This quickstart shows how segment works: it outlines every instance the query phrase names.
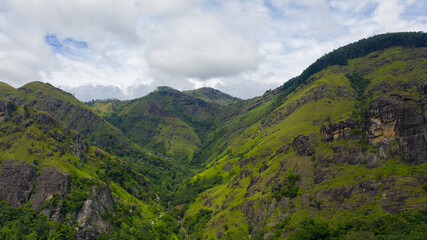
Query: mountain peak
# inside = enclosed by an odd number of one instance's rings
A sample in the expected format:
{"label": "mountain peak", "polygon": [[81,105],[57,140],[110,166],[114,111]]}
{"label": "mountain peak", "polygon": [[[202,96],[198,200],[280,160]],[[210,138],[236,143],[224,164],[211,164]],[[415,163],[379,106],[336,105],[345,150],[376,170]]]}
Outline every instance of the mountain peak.
{"label": "mountain peak", "polygon": [[15,90],[15,88],[4,82],[0,82],[0,98],[4,98],[8,93],[14,90]]}
{"label": "mountain peak", "polygon": [[240,99],[232,96],[222,92],[219,90],[209,87],[202,87],[202,88],[191,90],[184,91],[185,94],[198,98],[205,100],[206,102],[210,102],[215,103],[222,105],[227,105],[243,101]]}

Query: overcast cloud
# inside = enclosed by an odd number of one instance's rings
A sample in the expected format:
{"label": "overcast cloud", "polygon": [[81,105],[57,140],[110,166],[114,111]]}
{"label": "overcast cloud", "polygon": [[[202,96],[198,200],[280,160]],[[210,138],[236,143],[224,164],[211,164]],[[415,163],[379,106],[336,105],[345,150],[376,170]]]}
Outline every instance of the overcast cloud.
{"label": "overcast cloud", "polygon": [[427,3],[423,0],[208,0],[40,0],[0,0],[0,80],[17,87],[31,81],[43,81],[71,92],[84,101],[93,99],[114,98],[126,99],[143,96],[158,86],[167,85],[180,90],[193,89],[205,86],[214,87],[237,97],[248,98],[263,94],[267,90],[277,87],[300,73],[319,57],[343,45],[380,33],[404,31],[427,31]]}

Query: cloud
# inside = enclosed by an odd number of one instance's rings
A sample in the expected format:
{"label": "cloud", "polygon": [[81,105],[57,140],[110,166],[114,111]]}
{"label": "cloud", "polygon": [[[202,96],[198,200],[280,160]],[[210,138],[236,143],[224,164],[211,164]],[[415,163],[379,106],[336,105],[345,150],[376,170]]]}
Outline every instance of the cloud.
{"label": "cloud", "polygon": [[85,100],[114,97],[123,98],[139,97],[164,84],[182,90],[205,86],[213,86],[236,96],[244,98],[262,94],[266,90],[276,87],[300,73],[319,57],[343,45],[380,33],[402,31],[427,31],[426,1],[420,0],[222,0],[94,0],[90,1],[82,0],[67,1],[47,0],[32,1],[22,0],[0,0],[0,79],[17,88],[29,81],[40,80],[74,91],[76,96]]}
{"label": "cloud", "polygon": [[74,96],[82,101],[87,101],[99,99],[104,99],[113,98],[122,99],[127,97],[122,91],[121,89],[115,86],[109,86],[95,85],[90,84],[86,85],[83,85],[75,87],[65,87],[62,89],[73,94]]}
{"label": "cloud", "polygon": [[256,70],[263,58],[258,49],[256,42],[234,33],[233,31],[219,21],[217,16],[198,13],[188,17],[183,17],[166,22],[162,24],[152,24],[148,34],[150,42],[147,53],[147,59],[152,66],[159,70],[172,76],[176,75],[191,78],[207,79],[215,77],[234,75],[244,71]]}

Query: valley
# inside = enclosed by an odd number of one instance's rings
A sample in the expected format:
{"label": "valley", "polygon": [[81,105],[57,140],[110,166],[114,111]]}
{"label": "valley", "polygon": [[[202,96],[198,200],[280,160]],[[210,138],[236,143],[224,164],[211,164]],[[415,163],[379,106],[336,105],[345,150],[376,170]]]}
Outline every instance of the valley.
{"label": "valley", "polygon": [[382,34],[344,46],[320,58],[294,79],[283,79],[284,84],[257,97],[243,100],[210,88],[182,91],[167,87],[160,87],[144,97],[124,101],[112,99],[81,102],[72,95],[47,83],[32,82],[16,89],[5,83],[0,84],[0,187],[1,208],[0,217],[0,239],[388,239],[426,239],[427,232],[427,33],[416,32]]}

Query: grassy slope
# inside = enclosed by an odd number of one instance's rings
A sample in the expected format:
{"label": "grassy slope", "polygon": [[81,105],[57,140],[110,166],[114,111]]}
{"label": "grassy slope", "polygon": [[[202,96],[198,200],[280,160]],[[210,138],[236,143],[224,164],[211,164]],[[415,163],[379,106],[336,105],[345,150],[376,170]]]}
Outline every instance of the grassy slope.
{"label": "grassy slope", "polygon": [[48,112],[56,119],[65,124],[67,128],[76,130],[82,134],[87,139],[89,143],[102,149],[114,155],[125,158],[127,164],[132,166],[135,170],[141,173],[151,181],[153,189],[160,188],[162,180],[172,181],[173,174],[167,174],[167,178],[163,179],[164,173],[169,173],[178,169],[176,165],[172,163],[147,152],[131,141],[120,131],[94,112],[90,107],[76,99],[74,96],[48,84],[37,82],[31,82],[11,92],[8,96],[9,99],[13,99],[17,104],[30,107]]}
{"label": "grassy slope", "polygon": [[[217,113],[223,109],[221,105],[207,101],[167,87],[161,87],[156,91],[148,95],[141,98],[129,101],[97,101],[89,105],[105,117],[110,122],[118,128],[133,141],[144,148],[154,152],[167,158],[176,159],[178,163],[184,164],[192,160],[194,153],[198,150],[204,139]],[[229,95],[215,93],[221,97]]]}
{"label": "grassy slope", "polygon": [[[291,143],[293,138],[302,133],[317,136],[316,154],[331,154],[329,144],[323,142],[320,133],[320,123],[325,123],[330,120],[336,121],[347,118],[356,110],[354,106],[356,102],[355,95],[345,74],[356,70],[372,80],[367,90],[371,98],[385,93],[378,91],[380,85],[384,86],[384,81],[394,86],[387,91],[419,94],[416,88],[427,76],[425,71],[427,62],[425,58],[426,48],[415,49],[392,48],[360,58],[351,60],[346,67],[330,67],[316,74],[320,79],[301,87],[286,97],[284,104],[277,108],[267,117],[246,128],[238,137],[233,137],[233,143],[201,173],[193,179],[220,175],[224,179],[223,183],[203,192],[189,208],[186,217],[194,216],[200,209],[211,209],[214,213],[208,224],[204,235],[206,239],[215,238],[218,231],[230,234],[234,239],[247,237],[249,224],[241,210],[244,205],[255,199],[255,204],[272,203],[272,185],[265,185],[275,174],[280,173],[279,179],[283,179],[290,171],[302,176],[298,198],[291,200],[293,207],[283,212],[273,211],[264,222],[263,229],[267,232],[274,232],[274,226],[286,215],[291,216],[287,228],[291,230],[308,216],[315,216],[320,219],[328,220],[334,227],[347,216],[360,217],[370,211],[378,216],[387,215],[384,211],[377,209],[381,204],[381,194],[376,195],[374,200],[356,208],[351,206],[350,211],[342,209],[334,209],[335,202],[327,202],[327,198],[316,195],[339,186],[349,186],[366,179],[379,179],[389,176],[396,176],[403,182],[415,179],[416,174],[427,174],[427,167],[425,163],[419,166],[414,166],[400,163],[397,159],[382,161],[383,166],[371,170],[362,165],[335,165],[330,168],[333,178],[318,184],[313,184],[313,171],[316,160],[311,157],[300,157],[293,152],[276,154],[277,149]],[[310,90],[325,85],[324,99],[310,101],[292,111],[296,101],[304,102],[304,97],[310,95]],[[407,200],[408,206],[427,202],[427,195],[421,186],[411,189],[416,195]],[[322,202],[322,210],[314,211],[306,206],[307,195]],[[244,197],[251,180],[256,177],[262,178],[255,185],[258,189],[253,196]],[[361,198],[357,196],[344,200],[348,206],[357,205]],[[349,97],[338,97],[335,90],[339,86],[349,93]],[[343,145],[359,145],[359,142],[341,141],[332,144]],[[227,164],[232,164],[232,169],[226,172],[221,169]],[[241,174],[244,169],[252,173],[242,179]],[[242,167],[238,165],[249,158],[251,163]],[[258,169],[265,165],[270,166],[259,175]],[[279,171],[282,163],[286,171]],[[248,115],[257,116],[249,111]],[[227,231],[223,230],[226,223]],[[251,112],[263,111],[258,109]]]}
{"label": "grassy slope", "polygon": [[[123,189],[124,185],[120,185],[115,178],[112,178],[105,174],[106,169],[115,168],[114,171],[122,173],[122,179],[127,179],[121,183],[128,182],[128,186],[134,186],[136,190],[140,183],[138,183],[125,167],[121,160],[108,154],[92,146],[88,146],[88,150],[84,154],[84,158],[79,158],[73,150],[74,145],[78,144],[69,136],[73,131],[68,130],[60,123],[55,120],[48,124],[42,124],[38,122],[36,115],[44,112],[37,112],[29,108],[18,108],[11,120],[1,124],[0,141],[2,148],[0,152],[0,159],[8,161],[22,161],[35,166],[40,170],[48,166],[53,166],[61,171],[65,172],[78,179],[88,178],[107,183],[111,186],[112,193],[118,197],[126,205],[133,205],[143,212],[147,219],[153,218],[155,209],[147,202],[141,201]],[[16,119],[21,119],[25,116],[24,121],[20,127],[16,125]],[[59,135],[63,136],[63,140],[59,141],[54,137]],[[146,194],[140,187],[139,192],[141,197]]]}
{"label": "grassy slope", "polygon": [[14,90],[15,90],[15,88],[6,83],[2,82],[0,82],[0,98],[4,98],[8,93]]}
{"label": "grassy slope", "polygon": [[69,127],[78,131],[86,136],[90,142],[111,152],[115,152],[116,148],[112,150],[113,146],[104,146],[103,138],[116,138],[118,143],[123,141],[122,148],[126,148],[130,143],[122,133],[97,115],[86,105],[78,100],[72,95],[52,86],[49,84],[38,82],[31,82],[9,93],[8,98],[13,99],[17,104],[32,107],[38,110],[46,111],[53,115],[55,118],[64,123]]}

